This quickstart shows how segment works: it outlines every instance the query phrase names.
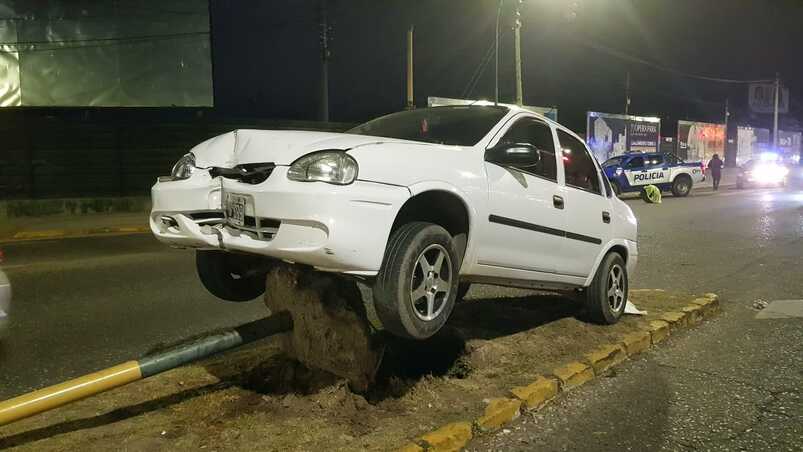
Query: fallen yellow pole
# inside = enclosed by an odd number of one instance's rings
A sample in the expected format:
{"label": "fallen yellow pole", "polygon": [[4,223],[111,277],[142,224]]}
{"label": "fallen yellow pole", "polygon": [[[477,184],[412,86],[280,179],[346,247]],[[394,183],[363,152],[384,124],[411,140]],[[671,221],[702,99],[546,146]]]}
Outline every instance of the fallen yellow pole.
{"label": "fallen yellow pole", "polygon": [[267,318],[248,323],[231,330],[209,336],[144,358],[137,361],[130,361],[90,374],[29,393],[14,398],[0,403],[0,426],[130,383],[194,361],[227,350],[279,333],[292,330],[292,319],[288,313],[282,312]]}

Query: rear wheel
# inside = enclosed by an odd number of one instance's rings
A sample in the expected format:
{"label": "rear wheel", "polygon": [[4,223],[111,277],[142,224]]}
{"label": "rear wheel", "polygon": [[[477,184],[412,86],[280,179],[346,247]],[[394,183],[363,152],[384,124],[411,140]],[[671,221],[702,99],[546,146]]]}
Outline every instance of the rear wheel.
{"label": "rear wheel", "polygon": [[264,259],[259,257],[211,250],[198,250],[196,254],[196,267],[199,278],[206,289],[215,296],[226,301],[241,302],[253,300],[265,292],[265,281],[267,270]]}
{"label": "rear wheel", "polygon": [[692,179],[687,175],[683,174],[676,177],[672,184],[672,192],[675,196],[680,197],[684,197],[688,195],[692,187]]}
{"label": "rear wheel", "polygon": [[441,329],[452,312],[458,290],[458,273],[457,264],[459,260],[455,245],[450,234],[441,226],[424,222],[411,222],[398,228],[390,237],[383,263],[374,285],[373,296],[376,313],[385,329],[397,336],[419,340],[429,338]]}
{"label": "rear wheel", "polygon": [[624,260],[617,252],[611,252],[603,259],[591,284],[585,291],[585,306],[589,320],[595,323],[606,324],[612,324],[617,322],[624,312],[628,294],[628,277]]}

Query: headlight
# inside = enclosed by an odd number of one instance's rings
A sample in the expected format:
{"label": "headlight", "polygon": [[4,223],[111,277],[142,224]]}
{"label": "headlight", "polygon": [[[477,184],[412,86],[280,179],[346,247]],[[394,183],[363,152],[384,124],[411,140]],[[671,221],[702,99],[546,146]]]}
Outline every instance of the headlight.
{"label": "headlight", "polygon": [[343,185],[351,184],[356,180],[358,172],[358,164],[354,159],[343,151],[331,150],[333,151],[325,151],[315,152],[302,157],[294,162],[290,167],[287,174],[288,179],[295,181],[309,182],[318,181],[334,184]]}
{"label": "headlight", "polygon": [[617,176],[621,176],[623,173],[623,168],[619,167],[617,169],[616,167],[615,174]]}
{"label": "headlight", "polygon": [[196,168],[195,163],[195,156],[191,153],[183,155],[173,167],[171,172],[171,176],[175,179],[185,179],[189,178]]}

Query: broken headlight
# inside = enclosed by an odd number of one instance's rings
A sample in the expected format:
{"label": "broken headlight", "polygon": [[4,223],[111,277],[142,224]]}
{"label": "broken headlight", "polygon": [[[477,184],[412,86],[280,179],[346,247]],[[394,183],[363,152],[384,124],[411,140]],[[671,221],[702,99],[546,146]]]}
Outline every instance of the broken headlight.
{"label": "broken headlight", "polygon": [[172,167],[171,175],[174,179],[181,180],[189,178],[196,169],[195,162],[195,157],[192,153],[188,153],[181,157],[176,164]]}

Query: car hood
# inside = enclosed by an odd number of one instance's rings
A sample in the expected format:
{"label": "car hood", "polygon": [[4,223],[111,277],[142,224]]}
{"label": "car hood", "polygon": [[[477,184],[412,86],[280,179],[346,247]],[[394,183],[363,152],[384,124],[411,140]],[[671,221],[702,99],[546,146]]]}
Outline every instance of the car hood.
{"label": "car hood", "polygon": [[228,133],[214,137],[194,147],[191,151],[196,157],[196,166],[203,168],[214,167],[232,167],[240,164],[272,162],[278,165],[289,165],[297,159],[311,152],[330,149],[347,150],[370,144],[394,142],[404,143],[409,141],[395,139],[333,132],[252,130],[248,129],[239,129]]}

